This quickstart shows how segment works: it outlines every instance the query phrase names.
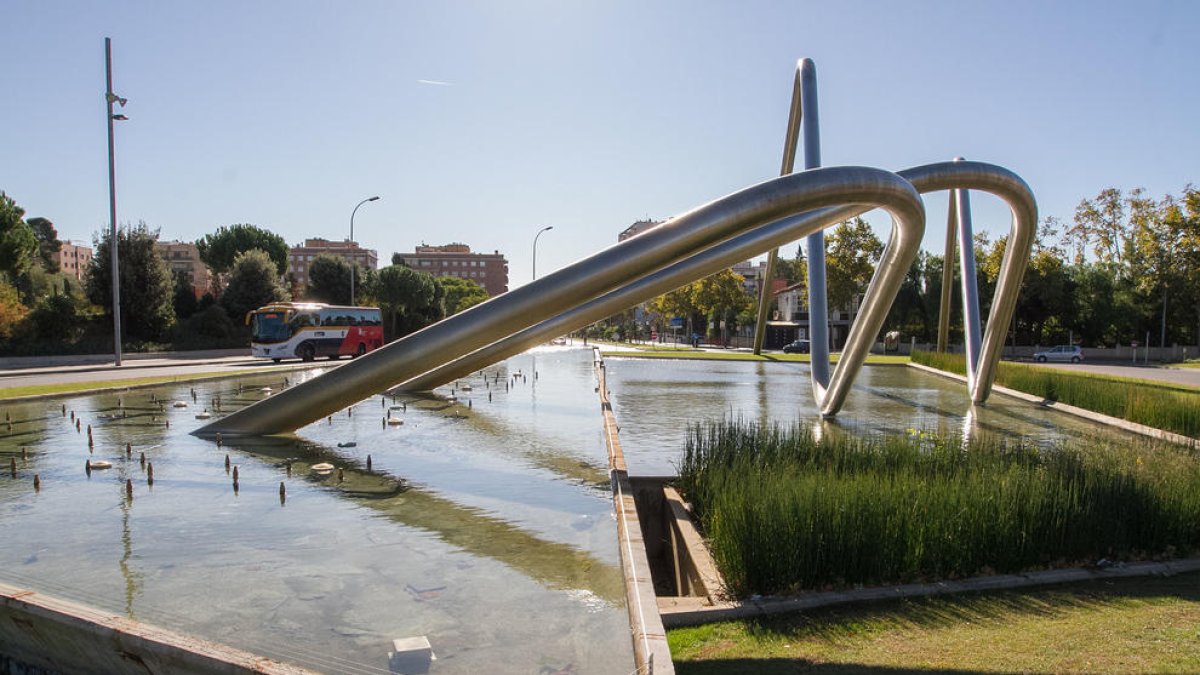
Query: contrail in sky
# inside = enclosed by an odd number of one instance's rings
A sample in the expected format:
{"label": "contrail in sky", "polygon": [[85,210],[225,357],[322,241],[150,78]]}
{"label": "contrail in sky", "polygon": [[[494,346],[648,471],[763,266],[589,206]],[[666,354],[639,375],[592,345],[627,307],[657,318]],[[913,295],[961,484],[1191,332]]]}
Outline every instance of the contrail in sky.
{"label": "contrail in sky", "polygon": [[434,80],[420,79],[416,81],[421,84],[440,86],[453,86],[453,83],[449,82]]}

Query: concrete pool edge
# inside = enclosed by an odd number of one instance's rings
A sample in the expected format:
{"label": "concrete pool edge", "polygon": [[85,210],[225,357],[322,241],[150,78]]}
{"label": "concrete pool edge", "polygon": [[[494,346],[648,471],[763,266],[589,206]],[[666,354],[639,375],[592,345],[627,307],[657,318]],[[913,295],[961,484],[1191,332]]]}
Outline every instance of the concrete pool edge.
{"label": "concrete pool edge", "polygon": [[207,640],[203,640],[34,591],[0,583],[0,653],[24,666],[60,672],[161,673],[306,675],[315,672]]}
{"label": "concrete pool edge", "polygon": [[109,393],[129,390],[144,389],[168,385],[210,381],[245,376],[268,375],[275,372],[287,373],[324,367],[329,367],[329,362],[293,364],[281,366],[264,365],[260,367],[256,366],[250,370],[238,372],[222,372],[214,371],[183,375],[157,376],[160,380],[152,382],[137,382],[143,379],[156,379],[155,375],[144,378],[127,378],[129,383],[122,383],[121,379],[97,381],[97,386],[86,386],[82,388],[62,391],[6,397],[2,396],[5,389],[0,388],[0,405],[25,403],[47,399]]}
{"label": "concrete pool edge", "polygon": [[599,349],[594,347],[594,364],[603,419],[603,431],[605,443],[608,450],[614,509],[617,524],[622,573],[625,582],[626,600],[637,672],[654,673],[669,675],[675,672],[662,618],[660,614],[633,491],[629,478],[618,434],[619,430],[608,396],[604,362]]}
{"label": "concrete pool edge", "polygon": [[[1054,401],[1050,401],[1040,397],[994,384],[992,389],[993,393],[998,393],[1030,403],[1046,409],[1054,410],[1080,418],[1118,428],[1133,433],[1186,446],[1195,446],[1199,443],[1198,439],[1148,426],[1078,407]],[[916,363],[908,363],[912,368],[949,379],[964,383],[968,380],[963,376]]]}
{"label": "concrete pool edge", "polygon": [[1077,582],[1141,576],[1171,576],[1200,570],[1200,557],[1162,562],[1143,562],[1114,565],[1104,569],[1070,568],[1045,570],[1026,573],[976,577],[962,580],[874,587],[840,591],[826,591],[796,596],[755,598],[744,601],[710,601],[705,598],[659,598],[658,605],[664,626],[672,628],[743,619],[842,605],[963,593],[1004,590]]}

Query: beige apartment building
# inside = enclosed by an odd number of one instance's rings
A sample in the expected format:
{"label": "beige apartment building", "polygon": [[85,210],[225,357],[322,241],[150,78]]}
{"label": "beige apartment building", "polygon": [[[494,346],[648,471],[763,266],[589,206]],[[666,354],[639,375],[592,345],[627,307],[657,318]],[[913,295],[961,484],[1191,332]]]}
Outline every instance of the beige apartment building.
{"label": "beige apartment building", "polygon": [[54,254],[53,258],[62,274],[81,281],[87,272],[90,261],[93,256],[93,249],[88,246],[62,241],[60,250]]}
{"label": "beige apartment building", "polygon": [[191,285],[193,292],[198,299],[211,290],[212,284],[212,272],[200,259],[198,248],[194,243],[178,241],[157,241],[155,245],[155,250],[171,269],[173,273],[182,273]]}
{"label": "beige apartment building", "polygon": [[378,268],[378,255],[376,250],[361,248],[355,241],[333,241],[320,238],[306,239],[303,245],[292,247],[288,253],[289,271],[295,284],[301,287],[307,286],[309,279],[308,270],[313,260],[319,255],[325,254],[338,257],[367,269],[374,270]]}
{"label": "beige apartment building", "polygon": [[459,243],[453,243],[442,246],[416,246],[414,252],[394,254],[393,261],[436,276],[452,276],[476,281],[488,292],[489,296],[495,296],[508,291],[508,264],[504,256],[497,251],[490,254],[472,252],[469,246]]}

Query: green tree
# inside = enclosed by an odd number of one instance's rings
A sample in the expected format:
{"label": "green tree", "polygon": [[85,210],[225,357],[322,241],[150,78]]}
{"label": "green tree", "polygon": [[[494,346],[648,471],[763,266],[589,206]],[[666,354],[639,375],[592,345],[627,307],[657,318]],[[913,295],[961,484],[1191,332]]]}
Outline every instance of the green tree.
{"label": "green tree", "polygon": [[441,286],[444,297],[443,302],[446,316],[450,316],[485,301],[489,298],[487,291],[474,280],[448,276],[435,278],[436,283]]}
{"label": "green tree", "polygon": [[699,311],[706,316],[711,326],[710,330],[714,335],[723,320],[726,324],[726,329],[735,330],[738,315],[754,305],[754,301],[746,291],[744,285],[744,278],[730,269],[726,269],[693,283],[693,300]]}
{"label": "green tree", "polygon": [[72,296],[64,294],[55,294],[46,298],[35,307],[28,317],[30,337],[43,345],[62,345],[74,343],[82,333],[84,325],[80,320],[78,308],[75,300]]}
{"label": "green tree", "polygon": [[914,337],[922,341],[930,341],[930,325],[923,296],[925,266],[928,258],[928,253],[922,252],[911,264],[883,326],[883,332],[898,331],[906,337]]}
{"label": "green tree", "polygon": [[412,269],[403,265],[391,265],[380,270],[377,276],[376,297],[380,305],[389,340],[404,336],[440,319],[443,313],[444,288],[432,275]]}
{"label": "green tree", "polygon": [[350,301],[350,280],[351,268],[349,263],[343,258],[327,254],[319,254],[309,265],[308,276],[309,280],[305,293],[306,297],[314,301],[340,305],[348,305]]}
{"label": "green tree", "polygon": [[1075,288],[1062,260],[1046,250],[1032,255],[1019,296],[1016,314],[1018,330],[1024,329],[1033,344],[1048,344],[1054,342],[1065,342],[1068,336],[1067,331],[1074,323],[1074,304]]}
{"label": "green tree", "polygon": [[883,244],[874,233],[867,222],[860,217],[850,221],[839,224],[826,240],[826,269],[828,298],[829,306],[835,310],[851,307],[856,296],[866,291],[883,251]]}
{"label": "green tree", "polygon": [[801,282],[807,282],[807,265],[804,255],[804,249],[802,244],[797,247],[796,257],[792,259],[778,257],[776,263],[775,276],[786,280],[789,286]]}
{"label": "green tree", "polygon": [[671,320],[675,318],[685,319],[685,330],[690,331],[693,324],[701,319],[701,312],[695,301],[694,294],[695,284],[689,284],[654,298],[646,304],[647,311],[658,318],[658,329],[667,331]]}
{"label": "green tree", "polygon": [[1168,213],[1168,217],[1182,221],[1175,225],[1182,232],[1182,255],[1178,261],[1183,291],[1180,306],[1190,307],[1193,312],[1191,319],[1196,321],[1195,330],[1192,335],[1192,344],[1200,344],[1200,190],[1189,184],[1185,188],[1181,199],[1176,202],[1174,211]]}
{"label": "green tree", "polygon": [[6,340],[12,336],[15,329],[26,317],[29,312],[28,308],[21,303],[19,295],[15,287],[0,279],[0,340]]}
{"label": "green tree", "polygon": [[62,249],[62,243],[58,238],[58,234],[52,222],[44,217],[27,218],[26,222],[33,232],[38,242],[38,254],[45,270],[49,273],[56,273],[61,270],[54,260],[54,255]]}
{"label": "green tree", "polygon": [[[172,273],[155,249],[158,231],[151,231],[143,221],[136,226],[127,226],[118,230],[119,276],[120,304],[124,338],[151,341],[163,338],[174,321]],[[111,234],[106,231],[94,241],[95,253],[89,264],[86,286],[88,301],[102,308],[111,322],[112,292],[112,280],[110,260]]]}
{"label": "green tree", "polygon": [[274,263],[267,252],[256,249],[251,249],[237,255],[230,270],[228,284],[220,299],[220,303],[232,321],[240,323],[247,313],[261,306],[290,299],[289,295],[280,282]]}
{"label": "green tree", "polygon": [[0,272],[8,274],[10,281],[14,282],[28,270],[33,263],[38,249],[38,240],[33,230],[23,219],[25,212],[5,192],[0,191]]}
{"label": "green tree", "polygon": [[256,249],[266,252],[275,267],[277,275],[282,276],[287,270],[289,248],[282,237],[269,231],[250,224],[237,224],[220,228],[214,233],[209,234],[195,242],[202,261],[218,274],[230,271],[238,255],[247,251]]}
{"label": "green tree", "polygon": [[195,291],[187,273],[178,270],[173,272],[174,280],[174,287],[172,303],[177,320],[181,321],[191,316],[198,310],[198,300],[195,295]]}
{"label": "green tree", "polygon": [[240,316],[237,322],[231,319],[223,307],[217,304],[209,304],[176,325],[172,342],[175,349],[190,349],[243,346],[247,343],[246,329]]}

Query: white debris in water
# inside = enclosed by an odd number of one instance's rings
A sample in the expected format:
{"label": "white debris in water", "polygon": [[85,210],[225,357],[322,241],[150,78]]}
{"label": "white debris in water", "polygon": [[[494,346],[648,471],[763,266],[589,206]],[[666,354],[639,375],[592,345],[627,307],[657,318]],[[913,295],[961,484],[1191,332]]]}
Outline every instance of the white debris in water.
{"label": "white debris in water", "polygon": [[572,589],[567,591],[568,597],[584,606],[588,613],[598,613],[605,610],[608,605],[604,600],[591,591],[586,589]]}

